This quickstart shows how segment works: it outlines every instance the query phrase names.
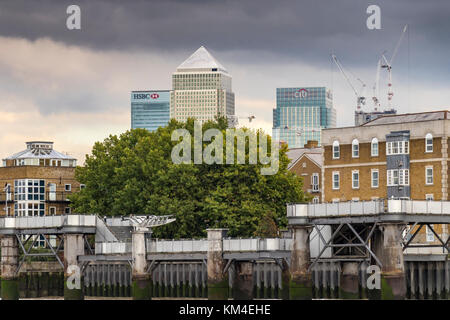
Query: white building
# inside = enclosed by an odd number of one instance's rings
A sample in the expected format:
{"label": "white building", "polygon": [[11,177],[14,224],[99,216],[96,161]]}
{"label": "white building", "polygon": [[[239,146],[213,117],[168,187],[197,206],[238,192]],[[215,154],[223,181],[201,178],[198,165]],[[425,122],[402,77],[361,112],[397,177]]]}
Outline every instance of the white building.
{"label": "white building", "polygon": [[170,117],[180,121],[186,121],[189,116],[203,122],[210,120],[214,120],[216,116],[235,115],[234,93],[232,91],[232,78],[224,67],[202,46],[180,65],[172,76],[172,87],[170,105]]}

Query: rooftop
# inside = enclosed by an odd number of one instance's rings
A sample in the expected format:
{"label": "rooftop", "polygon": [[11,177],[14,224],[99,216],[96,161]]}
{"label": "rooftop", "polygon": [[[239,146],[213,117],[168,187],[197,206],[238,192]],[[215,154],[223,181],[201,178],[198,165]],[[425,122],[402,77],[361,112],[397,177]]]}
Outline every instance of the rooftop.
{"label": "rooftop", "polygon": [[205,69],[209,71],[212,69],[216,69],[224,72],[228,72],[209,52],[203,45],[192,54],[192,55],[177,67],[177,71],[181,72],[186,71],[193,69],[197,70],[201,69]]}
{"label": "rooftop", "polygon": [[373,120],[361,125],[362,126],[371,126],[376,125],[391,124],[411,122],[417,122],[426,121],[439,120],[450,119],[450,112],[446,110],[441,111],[426,112],[416,113],[412,113],[392,115],[387,115],[381,116]]}
{"label": "rooftop", "polygon": [[306,155],[320,166],[322,166],[323,162],[322,155],[323,149],[319,147],[315,147],[317,148],[293,148],[288,150],[287,155],[290,160],[291,160],[288,166],[288,170],[289,169],[304,155]]}
{"label": "rooftop", "polygon": [[43,141],[32,141],[26,142],[27,148],[2,160],[28,159],[53,159],[72,160],[76,160],[76,159],[68,155],[59,152],[53,149],[53,142]]}

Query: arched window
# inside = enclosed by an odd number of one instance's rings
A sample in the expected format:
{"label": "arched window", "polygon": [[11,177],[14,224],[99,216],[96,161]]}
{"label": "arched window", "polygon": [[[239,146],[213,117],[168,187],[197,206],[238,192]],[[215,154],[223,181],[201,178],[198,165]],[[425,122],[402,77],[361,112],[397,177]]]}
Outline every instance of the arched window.
{"label": "arched window", "polygon": [[433,152],[433,137],[431,133],[428,133],[425,138],[425,152]]}
{"label": "arched window", "polygon": [[352,157],[354,158],[358,158],[359,156],[359,141],[356,139],[355,138],[352,142]]}
{"label": "arched window", "polygon": [[371,142],[371,156],[377,156],[379,155],[378,140],[377,138],[373,138]]}
{"label": "arched window", "polygon": [[334,141],[333,144],[333,154],[332,158],[335,159],[339,159],[340,157],[340,148],[339,143],[338,141]]}

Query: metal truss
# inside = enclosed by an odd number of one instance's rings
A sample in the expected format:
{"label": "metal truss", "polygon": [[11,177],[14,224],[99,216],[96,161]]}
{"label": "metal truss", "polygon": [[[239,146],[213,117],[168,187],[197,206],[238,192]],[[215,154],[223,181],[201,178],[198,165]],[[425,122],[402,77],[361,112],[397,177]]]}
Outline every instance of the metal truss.
{"label": "metal truss", "polygon": [[[24,262],[27,257],[46,256],[55,257],[60,265],[64,268],[64,265],[57,253],[60,252],[64,241],[63,237],[56,235],[59,240],[59,243],[56,249],[52,246],[50,242],[47,238],[45,234],[29,235],[28,236],[25,241],[22,241],[20,234],[15,234],[23,254],[23,256],[16,270],[16,275],[18,274]],[[42,236],[44,239],[46,244],[51,251],[51,253],[31,253],[31,251],[38,240]],[[29,241],[34,235],[34,239],[29,248],[27,250],[25,247]]]}
{"label": "metal truss", "polygon": [[138,216],[130,215],[129,217],[125,217],[122,219],[126,220],[130,220],[132,224],[135,231],[139,230],[144,231],[149,231],[150,229],[151,228],[161,226],[175,221],[176,220],[172,215],[158,216],[154,215],[146,216]]}
{"label": "metal truss", "polygon": [[[412,225],[403,238],[403,252],[408,248],[429,248],[436,247],[445,249],[450,254],[450,237],[444,242],[434,229],[433,225],[429,223],[419,223],[417,222]],[[425,225],[429,228],[438,240],[439,240],[440,244],[424,244],[426,245],[421,244],[419,245],[411,244],[414,239],[420,231]],[[413,231],[418,224],[419,227],[414,231]]]}
{"label": "metal truss", "polygon": [[[369,245],[369,241],[378,225],[376,221],[372,225],[366,224],[364,228],[358,232],[350,222],[344,222],[339,224],[335,231],[333,233],[328,241],[326,241],[317,224],[313,224],[313,226],[316,230],[324,246],[308,269],[311,270],[317,263],[327,249],[338,249],[333,252],[333,259],[342,261],[349,260],[368,260],[371,255],[379,266],[383,267],[381,262],[371,249]],[[354,248],[362,255],[358,256],[353,254],[348,256],[338,256],[339,253],[346,248]],[[351,232],[350,236],[342,232],[345,225]],[[334,243],[339,237],[345,241],[345,243]],[[367,236],[363,239],[365,233]]]}

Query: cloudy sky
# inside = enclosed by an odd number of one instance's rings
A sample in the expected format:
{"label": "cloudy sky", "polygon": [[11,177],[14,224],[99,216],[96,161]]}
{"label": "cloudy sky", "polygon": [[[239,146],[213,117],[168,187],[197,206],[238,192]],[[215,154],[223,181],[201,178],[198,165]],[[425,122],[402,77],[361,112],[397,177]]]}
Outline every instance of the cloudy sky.
{"label": "cloudy sky", "polygon": [[[401,113],[448,109],[450,98],[450,2],[446,0],[396,0],[380,1],[350,0],[266,1],[222,0],[100,1],[0,0],[0,158],[22,150],[28,140],[50,140],[55,142],[55,149],[77,156],[81,163],[95,141],[102,140],[110,134],[118,134],[130,128],[130,90],[171,89],[171,72],[202,44],[225,66],[233,77],[233,90],[236,96],[236,111],[239,116],[256,115],[253,127],[262,127],[270,134],[272,123],[272,109],[275,105],[275,91],[277,87],[326,86],[333,90],[338,126],[352,125],[356,97],[329,57],[334,52],[346,69],[367,83],[366,94],[371,97],[378,57],[384,50],[389,58],[404,26],[409,24],[409,32],[404,38],[393,65],[394,104]],[[81,30],[67,30],[66,25],[66,9],[72,3],[81,7]],[[381,9],[381,30],[370,30],[366,28],[367,6],[377,4]],[[386,74],[381,73],[381,101],[386,101]],[[369,100],[366,110],[373,108]]]}

